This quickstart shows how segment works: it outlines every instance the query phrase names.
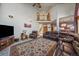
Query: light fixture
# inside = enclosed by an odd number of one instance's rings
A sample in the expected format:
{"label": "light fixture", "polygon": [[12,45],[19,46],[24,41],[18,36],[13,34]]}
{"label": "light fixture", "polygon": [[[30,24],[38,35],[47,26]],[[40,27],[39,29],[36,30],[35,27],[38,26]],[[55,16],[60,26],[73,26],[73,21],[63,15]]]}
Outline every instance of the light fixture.
{"label": "light fixture", "polygon": [[13,18],[13,15],[8,15],[9,18]]}
{"label": "light fixture", "polygon": [[61,26],[61,27],[65,27],[67,24],[66,23],[62,23]]}

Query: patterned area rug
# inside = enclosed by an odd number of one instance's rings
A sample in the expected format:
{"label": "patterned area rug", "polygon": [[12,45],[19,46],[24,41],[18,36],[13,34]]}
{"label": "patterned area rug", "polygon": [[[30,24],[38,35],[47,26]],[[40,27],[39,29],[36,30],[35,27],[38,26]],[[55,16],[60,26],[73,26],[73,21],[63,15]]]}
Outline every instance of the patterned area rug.
{"label": "patterned area rug", "polygon": [[54,45],[56,45],[56,42],[54,41],[42,38],[38,38],[40,39],[31,40],[20,44],[15,45],[10,48],[10,55],[13,56],[46,56],[50,48]]}

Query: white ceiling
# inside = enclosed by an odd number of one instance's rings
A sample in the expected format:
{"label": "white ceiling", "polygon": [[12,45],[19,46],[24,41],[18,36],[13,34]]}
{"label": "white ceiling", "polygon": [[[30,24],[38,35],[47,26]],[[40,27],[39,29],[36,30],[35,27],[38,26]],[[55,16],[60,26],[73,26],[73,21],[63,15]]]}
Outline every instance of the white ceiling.
{"label": "white ceiling", "polygon": [[[44,11],[48,12],[51,8],[59,4],[57,3],[41,3],[42,8],[41,6],[41,8],[33,7],[35,8],[39,11]],[[33,5],[33,4],[32,3],[32,5]]]}

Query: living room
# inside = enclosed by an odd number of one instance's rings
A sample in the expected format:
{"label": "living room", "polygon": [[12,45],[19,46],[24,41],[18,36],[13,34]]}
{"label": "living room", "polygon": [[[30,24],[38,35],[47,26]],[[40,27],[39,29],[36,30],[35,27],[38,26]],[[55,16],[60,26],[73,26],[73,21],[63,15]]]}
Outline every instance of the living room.
{"label": "living room", "polygon": [[[56,47],[59,40],[55,37],[55,40],[54,39],[54,36],[53,36],[55,34],[55,36],[60,34],[58,33],[63,31],[62,30],[64,31],[62,32],[68,32],[65,34],[68,35],[67,33],[73,33],[75,34],[75,31],[77,31],[77,27],[76,27],[78,24],[76,26],[74,25],[76,21],[74,21],[74,17],[76,4],[74,3],[0,3],[0,25],[3,27],[4,24],[4,27],[8,27],[10,28],[9,26],[13,27],[13,33],[11,34],[13,38],[10,39],[13,39],[12,43],[8,45],[5,48],[5,45],[3,46],[4,43],[2,42],[5,41],[4,36],[0,38],[2,41],[1,40],[2,44],[2,48],[0,52],[0,55],[5,55],[9,56],[7,55],[15,56],[13,55],[17,56],[16,55],[20,56],[23,55],[21,56],[27,55],[25,56],[29,55],[33,55],[31,56],[36,55],[34,56],[39,55],[40,57],[40,55],[44,56],[42,55],[49,55],[47,56],[52,55],[52,56],[55,55],[61,55],[56,53],[58,52],[53,52],[55,51],[54,49],[56,49]],[[45,48],[41,48],[41,50],[44,50],[46,47],[48,50],[42,52],[36,51],[37,52],[36,54],[32,53],[31,52],[27,54],[27,53],[24,52],[24,51],[18,50],[23,53],[18,53],[17,50],[15,52],[14,50],[18,48],[16,48],[20,43],[21,49],[24,44],[24,46],[26,45],[31,46],[32,44],[32,42],[26,44],[25,42],[30,41],[33,40],[34,40],[34,42],[43,42],[39,44],[43,44],[44,42]],[[73,50],[72,48],[72,50],[69,54],[65,53],[62,54],[65,55],[78,55],[79,51],[78,53],[72,52]],[[48,46],[48,48],[45,44],[53,46],[54,50],[53,48],[52,54],[51,51],[52,48]],[[49,34],[45,32],[52,32],[54,33],[52,36]],[[6,53],[6,51],[10,54],[4,53],[4,50]],[[11,32],[10,31],[10,30],[8,31],[7,29],[7,33]],[[53,42],[49,40],[53,40],[52,39],[54,40],[54,41]],[[38,39],[38,41],[37,40],[35,41],[34,39]],[[45,39],[49,39],[47,40],[45,42]],[[26,48],[24,47],[23,47],[23,50]],[[5,29],[0,29],[0,30],[4,30]],[[77,35],[79,33],[77,32],[76,32]],[[8,48],[9,47],[8,51],[6,48]],[[48,38],[46,35],[48,34]],[[34,44],[38,44],[40,43],[36,43]],[[32,49],[34,48],[32,45]],[[70,50],[67,51],[68,53]],[[75,35],[73,35],[73,36],[77,36]],[[54,44],[52,45],[51,45],[52,43]],[[69,48],[65,49],[67,50]],[[71,35],[73,34],[68,34]],[[49,43],[50,43],[50,44],[46,44]],[[69,44],[68,46],[70,47]],[[13,47],[16,46],[15,48]],[[61,29],[60,27],[61,25]],[[62,29],[64,28],[64,30]],[[55,33],[53,32],[55,32],[57,33]],[[43,38],[44,36],[44,40]],[[55,42],[56,40],[57,42]],[[19,47],[18,49],[20,49]],[[10,48],[10,52],[9,50]]]}

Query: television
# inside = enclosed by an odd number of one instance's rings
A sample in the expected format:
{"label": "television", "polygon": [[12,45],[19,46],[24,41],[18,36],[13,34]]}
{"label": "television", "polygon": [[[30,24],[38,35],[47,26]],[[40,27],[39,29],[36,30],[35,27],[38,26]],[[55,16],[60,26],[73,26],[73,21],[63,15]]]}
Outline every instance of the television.
{"label": "television", "polygon": [[13,35],[14,35],[14,27],[13,26],[5,25],[0,25],[0,38],[7,37]]}

